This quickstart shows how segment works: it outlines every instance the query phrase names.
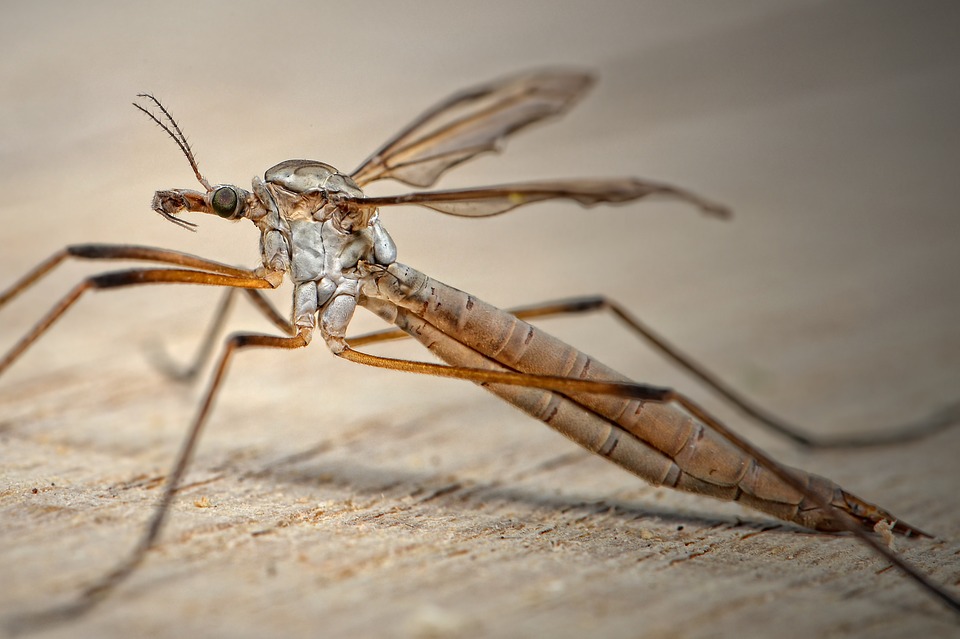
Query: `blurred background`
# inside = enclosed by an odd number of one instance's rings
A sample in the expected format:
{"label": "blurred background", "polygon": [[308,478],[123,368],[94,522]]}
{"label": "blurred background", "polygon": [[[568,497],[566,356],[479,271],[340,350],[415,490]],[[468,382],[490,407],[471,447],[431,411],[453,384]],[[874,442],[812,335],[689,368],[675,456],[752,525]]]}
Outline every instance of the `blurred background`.
{"label": "blurred background", "polygon": [[[541,205],[489,220],[453,219],[411,207],[382,214],[405,263],[502,307],[582,294],[608,294],[761,403],[818,432],[871,432],[955,400],[960,386],[960,223],[956,194],[960,149],[960,5],[954,2],[769,0],[577,2],[307,2],[7,3],[0,33],[0,287],[67,243],[108,242],[155,245],[249,266],[257,260],[257,234],[250,226],[200,218],[197,234],[183,231],[149,210],[155,189],[197,187],[189,166],[171,140],[129,104],[137,93],[151,92],[163,100],[189,138],[204,174],[212,181],[248,186],[252,177],[285,158],[317,158],[348,172],[416,114],[456,90],[536,66],[574,66],[595,71],[601,81],[570,115],[511,139],[504,154],[484,156],[446,175],[442,188],[544,178],[634,175],[682,185],[731,206],[735,218],[722,223],[672,203],[585,210],[566,204]],[[198,390],[167,391],[149,361],[159,342],[177,357],[187,357],[203,330],[218,294],[187,288],[106,293],[84,301],[0,381],[0,414],[5,422],[69,447],[80,441],[99,451],[110,437],[125,454],[143,454],[143,432],[103,426],[149,415],[160,450],[145,463],[165,468]],[[210,457],[240,441],[277,452],[327,425],[398,413],[427,423],[432,410],[457,414],[464,405],[483,427],[453,438],[450,424],[432,425],[452,438],[437,454],[447,470],[480,448],[489,467],[477,466],[477,477],[496,475],[502,447],[565,446],[549,433],[517,436],[485,425],[514,415],[467,386],[355,369],[330,359],[319,342],[302,354],[252,354],[237,365],[208,433]],[[793,463],[872,484],[924,526],[926,518],[957,538],[955,438],[902,450],[811,456],[746,423],[741,429]],[[607,318],[558,320],[547,328],[640,380],[683,387],[709,404],[711,397],[648,352]],[[98,266],[72,264],[0,313],[0,347],[8,347],[66,288]],[[633,479],[614,474],[597,481],[597,494],[619,485],[632,500]],[[8,446],[8,459],[35,458],[43,474],[44,450]],[[234,327],[269,328],[240,308]],[[377,183],[371,194],[403,192],[403,185]],[[328,391],[322,407],[311,396],[320,379]],[[378,327],[375,319],[357,315],[357,331]],[[63,410],[78,429],[64,435]],[[708,501],[708,512],[736,513]],[[96,392],[116,384],[109,402]],[[31,593],[25,572],[18,595]],[[387,354],[418,354],[400,345]]]}

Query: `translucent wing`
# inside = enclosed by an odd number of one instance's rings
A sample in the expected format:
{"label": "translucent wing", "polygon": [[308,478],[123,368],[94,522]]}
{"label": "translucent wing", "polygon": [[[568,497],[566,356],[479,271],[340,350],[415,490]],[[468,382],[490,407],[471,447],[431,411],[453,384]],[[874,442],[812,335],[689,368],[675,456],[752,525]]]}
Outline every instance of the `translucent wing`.
{"label": "translucent wing", "polygon": [[705,213],[719,217],[726,217],[730,214],[727,208],[702,198],[688,191],[668,185],[628,178],[615,179],[578,180],[522,183],[465,189],[419,192],[395,196],[377,197],[338,197],[338,204],[347,210],[369,209],[397,205],[419,205],[447,214],[466,217],[485,217],[501,214],[523,205],[547,200],[560,199],[572,200],[586,207],[602,203],[611,204],[627,202],[650,196],[659,196],[686,202],[700,209]]}
{"label": "translucent wing", "polygon": [[362,163],[350,176],[361,186],[380,179],[391,178],[413,186],[426,187],[432,185],[445,171],[482,153],[496,150],[500,141],[510,134],[535,122],[561,114],[578,100],[594,84],[590,74],[569,70],[544,70],[512,77],[458,93],[425,113]]}

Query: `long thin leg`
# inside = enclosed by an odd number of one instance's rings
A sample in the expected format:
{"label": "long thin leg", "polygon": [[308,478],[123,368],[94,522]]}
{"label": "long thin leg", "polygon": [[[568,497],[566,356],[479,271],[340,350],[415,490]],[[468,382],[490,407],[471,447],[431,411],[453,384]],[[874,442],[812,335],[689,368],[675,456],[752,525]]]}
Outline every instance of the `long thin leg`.
{"label": "long thin leg", "polygon": [[885,445],[918,439],[937,432],[960,422],[960,402],[955,402],[909,423],[882,429],[868,435],[835,436],[826,438],[818,437],[805,433],[802,429],[759,407],[734,390],[714,374],[656,333],[617,303],[600,295],[545,303],[517,309],[515,313],[524,319],[568,313],[576,313],[605,310],[613,314],[660,353],[699,380],[744,414],[756,420],[770,429],[803,445],[819,448],[840,448]]}
{"label": "long thin leg", "polygon": [[342,343],[340,350],[334,348],[334,353],[338,356],[353,362],[380,368],[443,377],[463,379],[479,383],[505,384],[531,387],[566,393],[585,393],[608,394],[654,401],[664,401],[673,391],[662,387],[637,383],[580,379],[548,375],[537,375],[524,373],[453,366],[378,356],[355,350]]}
{"label": "long thin leg", "polygon": [[[168,376],[179,381],[188,382],[194,380],[212,356],[214,346],[226,323],[227,318],[232,308],[237,289],[232,288],[226,290],[195,353],[187,366],[177,365],[159,345],[152,354],[155,365]],[[243,289],[243,291],[256,309],[277,328],[288,335],[293,335],[297,332],[295,326],[280,314],[274,306],[258,289]]]}
{"label": "long thin leg", "polygon": [[[739,411],[770,429],[800,444],[814,448],[848,448],[886,445],[919,439],[960,423],[960,401],[942,407],[921,418],[908,423],[882,429],[867,435],[843,435],[825,438],[807,434],[804,430],[761,408],[730,387],[717,376],[659,335],[615,302],[602,296],[586,296],[508,309],[516,317],[526,320],[565,314],[605,311],[610,312],[661,354],[710,388]],[[405,338],[409,336],[400,329],[388,329],[348,338],[349,344],[356,346]]]}
{"label": "long thin leg", "polygon": [[213,345],[223,329],[235,298],[236,288],[227,288],[224,293],[197,351],[187,366],[181,366],[174,361],[159,342],[151,348],[149,354],[153,364],[163,373],[169,377],[178,381],[187,382],[194,380],[213,352]]}
{"label": "long thin leg", "polygon": [[0,360],[0,375],[4,372],[26,349],[50,328],[86,291],[144,284],[173,283],[183,283],[244,288],[271,288],[275,285],[267,280],[257,276],[236,276],[181,269],[132,269],[134,270],[115,271],[89,277],[76,286],[65,296],[18,341]]}
{"label": "long thin leg", "polygon": [[847,513],[833,506],[814,492],[808,491],[806,486],[766,453],[738,435],[716,418],[687,397],[669,388],[666,400],[677,403],[703,423],[709,426],[731,443],[755,459],[785,483],[810,499],[817,507],[834,514],[836,520],[848,531],[852,533],[866,545],[889,561],[903,573],[942,601],[955,612],[960,613],[960,599],[940,584],[929,578],[885,545],[865,532],[857,521]]}
{"label": "long thin leg", "polygon": [[836,520],[868,546],[889,561],[908,577],[940,599],[956,612],[960,612],[960,599],[941,585],[933,581],[865,531],[860,522],[808,489],[805,484],[786,470],[770,456],[729,429],[719,420],[688,398],[672,389],[636,384],[598,382],[586,380],[440,365],[378,357],[345,347],[338,355],[351,361],[382,368],[446,377],[454,377],[482,383],[499,383],[533,387],[563,392],[607,393],[635,397],[648,401],[676,403],[706,425],[716,430],[719,434],[770,471],[786,484],[807,497],[819,508],[834,513]]}
{"label": "long thin leg", "polygon": [[8,302],[41,279],[67,258],[118,260],[159,262],[193,269],[237,277],[252,277],[256,274],[251,270],[238,268],[203,258],[172,250],[132,245],[90,244],[68,246],[55,253],[31,270],[0,295],[0,308]]}
{"label": "long thin leg", "polygon": [[254,289],[244,289],[244,292],[257,310],[280,330],[289,335],[294,335],[297,330],[293,323],[279,313],[272,303],[259,291]]}
{"label": "long thin leg", "polygon": [[234,353],[241,348],[259,347],[293,349],[304,347],[310,342],[310,329],[303,328],[294,337],[282,337],[258,334],[241,333],[232,335],[227,339],[199,409],[179,451],[153,515],[144,533],[131,554],[113,570],[83,592],[78,599],[65,607],[43,613],[39,616],[21,619],[22,625],[34,628],[38,626],[68,620],[85,614],[104,599],[135,570],[155,543],[165,522],[172,502],[198,443],[201,432]]}

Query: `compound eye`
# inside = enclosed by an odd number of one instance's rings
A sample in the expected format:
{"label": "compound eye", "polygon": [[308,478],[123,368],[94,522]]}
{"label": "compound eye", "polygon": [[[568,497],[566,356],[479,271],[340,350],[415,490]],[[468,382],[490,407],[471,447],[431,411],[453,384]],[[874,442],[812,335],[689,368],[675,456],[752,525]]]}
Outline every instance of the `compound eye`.
{"label": "compound eye", "polygon": [[240,201],[236,192],[233,188],[226,186],[217,188],[212,197],[211,203],[215,213],[221,217],[231,219],[237,216]]}

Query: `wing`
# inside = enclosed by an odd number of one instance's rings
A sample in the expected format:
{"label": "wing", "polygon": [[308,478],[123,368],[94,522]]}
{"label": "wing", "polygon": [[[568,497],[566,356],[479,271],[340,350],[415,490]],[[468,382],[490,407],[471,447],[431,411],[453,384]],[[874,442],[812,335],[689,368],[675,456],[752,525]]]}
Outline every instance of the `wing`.
{"label": "wing", "polygon": [[508,78],[458,93],[425,113],[368,158],[350,176],[361,186],[380,179],[391,178],[413,186],[429,187],[447,170],[480,154],[497,150],[498,144],[510,134],[533,123],[561,114],[576,102],[593,84],[592,76],[583,72],[570,70],[542,70]]}
{"label": "wing", "polygon": [[403,205],[418,205],[451,215],[466,217],[484,217],[502,214],[522,205],[549,200],[560,199],[572,200],[584,206],[623,203],[650,196],[658,196],[686,202],[713,216],[727,218],[730,212],[726,207],[707,200],[678,187],[630,178],[521,183],[466,189],[418,192],[395,196],[377,197],[339,197],[337,203],[346,210],[373,209],[384,206]]}

